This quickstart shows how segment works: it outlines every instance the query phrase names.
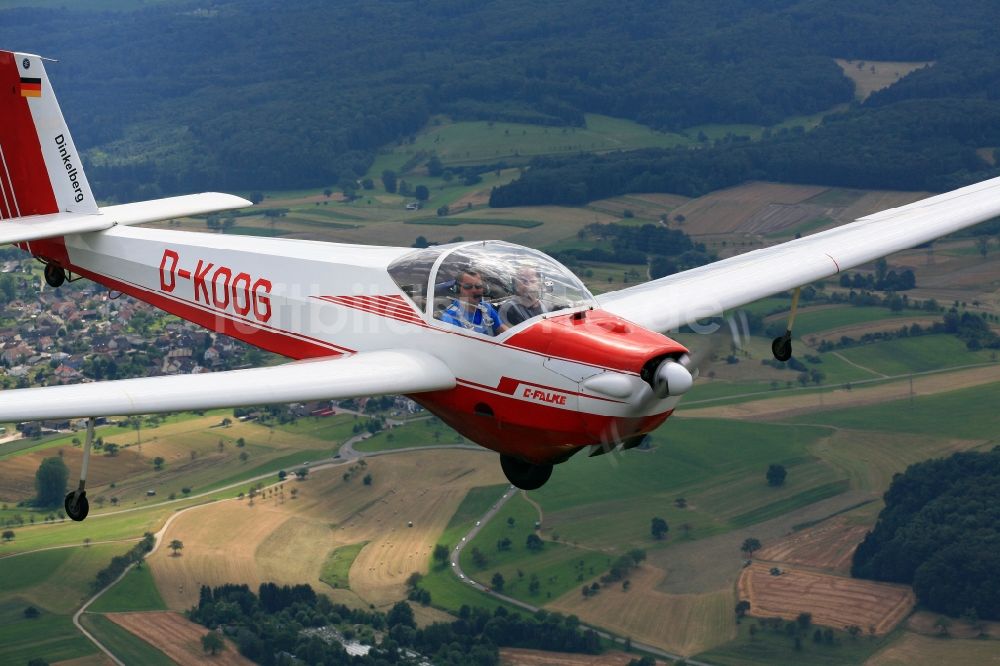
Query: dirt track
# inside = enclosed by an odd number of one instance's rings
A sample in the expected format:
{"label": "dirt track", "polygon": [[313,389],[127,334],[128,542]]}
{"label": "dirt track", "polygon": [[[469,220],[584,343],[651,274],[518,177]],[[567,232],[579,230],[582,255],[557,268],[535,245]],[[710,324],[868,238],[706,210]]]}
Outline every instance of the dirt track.
{"label": "dirt track", "polygon": [[[588,655],[530,650],[515,648],[500,648],[500,666],[626,666],[632,660],[637,656],[621,652],[606,652],[600,655]],[[667,663],[658,660],[657,664]]]}
{"label": "dirt track", "polygon": [[204,627],[192,622],[177,613],[169,612],[141,612],[139,613],[114,613],[105,615],[112,621],[154,646],[182,666],[200,666],[209,663],[225,666],[250,666],[254,663],[240,655],[235,645],[230,641],[226,640],[227,649],[211,658],[203,651],[200,640],[209,631]]}

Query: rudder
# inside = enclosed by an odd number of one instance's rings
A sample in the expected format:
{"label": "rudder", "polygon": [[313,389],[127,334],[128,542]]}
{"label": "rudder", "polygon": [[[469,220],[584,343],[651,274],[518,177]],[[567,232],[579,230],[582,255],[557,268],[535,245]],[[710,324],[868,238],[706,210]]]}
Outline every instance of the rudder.
{"label": "rudder", "polygon": [[42,57],[30,54],[0,51],[0,137],[0,220],[63,212],[89,213],[96,214],[99,210],[83,171],[82,163],[46,75]]}

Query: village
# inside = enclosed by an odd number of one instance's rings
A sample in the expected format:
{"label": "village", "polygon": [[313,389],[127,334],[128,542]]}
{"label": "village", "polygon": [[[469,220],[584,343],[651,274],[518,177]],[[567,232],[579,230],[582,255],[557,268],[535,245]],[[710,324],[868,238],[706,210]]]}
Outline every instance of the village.
{"label": "village", "polygon": [[[88,280],[73,280],[56,289],[46,287],[35,262],[20,251],[13,249],[0,253],[0,386],[2,390],[158,375],[192,374],[261,366],[277,362],[281,358],[224,335],[211,332],[120,293],[114,292]],[[73,420],[16,423],[16,428],[24,437],[36,437],[49,432],[77,429],[83,423]],[[338,406],[328,401],[291,406],[292,416],[330,416]],[[418,405],[405,398],[378,399],[378,408],[395,414],[420,412]],[[343,410],[365,412],[369,398],[344,402]],[[243,420],[257,418],[254,410],[244,410]]]}

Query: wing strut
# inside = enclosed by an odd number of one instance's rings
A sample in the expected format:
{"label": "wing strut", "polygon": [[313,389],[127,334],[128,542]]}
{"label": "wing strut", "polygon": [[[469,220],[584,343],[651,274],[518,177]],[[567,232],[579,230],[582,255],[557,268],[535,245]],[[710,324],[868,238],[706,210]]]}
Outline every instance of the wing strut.
{"label": "wing strut", "polygon": [[89,463],[94,436],[95,417],[89,417],[87,421],[87,430],[84,448],[82,465],[79,484],[77,490],[67,494],[64,503],[66,514],[74,521],[83,521],[89,513],[89,504],[86,497],[85,486],[88,473]]}
{"label": "wing strut", "polygon": [[792,300],[791,308],[785,333],[772,341],[772,352],[775,358],[781,362],[785,362],[789,360],[792,354],[791,333],[797,311],[801,289],[801,287],[797,287],[794,292]]}

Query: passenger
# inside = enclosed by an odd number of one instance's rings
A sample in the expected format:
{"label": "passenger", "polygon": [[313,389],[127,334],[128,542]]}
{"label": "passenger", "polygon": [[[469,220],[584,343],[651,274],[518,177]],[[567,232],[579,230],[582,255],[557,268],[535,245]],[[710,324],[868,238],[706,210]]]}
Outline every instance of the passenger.
{"label": "passenger", "polygon": [[477,271],[466,269],[458,275],[455,284],[458,294],[451,304],[441,315],[442,321],[480,333],[491,335],[495,335],[507,329],[501,322],[499,314],[492,304],[483,300],[485,286],[482,276]]}
{"label": "passenger", "polygon": [[509,326],[514,326],[535,316],[550,311],[549,307],[540,300],[542,289],[542,280],[537,270],[529,267],[521,267],[516,273],[513,279],[514,296],[501,306],[502,316]]}

